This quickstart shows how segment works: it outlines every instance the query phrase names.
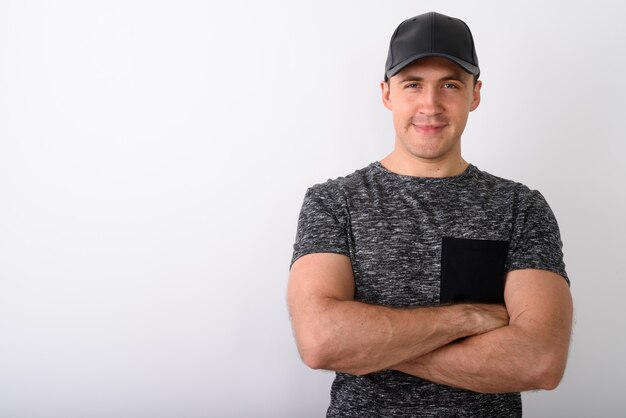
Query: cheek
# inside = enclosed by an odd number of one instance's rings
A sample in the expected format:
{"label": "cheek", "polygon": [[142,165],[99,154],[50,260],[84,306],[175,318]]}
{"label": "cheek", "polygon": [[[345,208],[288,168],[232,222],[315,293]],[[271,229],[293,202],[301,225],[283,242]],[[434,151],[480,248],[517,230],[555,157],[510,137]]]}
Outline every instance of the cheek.
{"label": "cheek", "polygon": [[408,112],[394,112],[393,122],[394,128],[398,131],[404,131],[408,129],[411,125],[412,121],[412,115]]}
{"label": "cheek", "polygon": [[403,103],[397,104],[394,108],[394,120],[401,122],[407,123],[414,115],[414,111],[413,107],[410,103],[406,102],[401,102]]}
{"label": "cheek", "polygon": [[453,108],[449,108],[453,111],[456,120],[463,121],[467,120],[469,114],[472,110],[472,103],[467,101],[458,101]]}

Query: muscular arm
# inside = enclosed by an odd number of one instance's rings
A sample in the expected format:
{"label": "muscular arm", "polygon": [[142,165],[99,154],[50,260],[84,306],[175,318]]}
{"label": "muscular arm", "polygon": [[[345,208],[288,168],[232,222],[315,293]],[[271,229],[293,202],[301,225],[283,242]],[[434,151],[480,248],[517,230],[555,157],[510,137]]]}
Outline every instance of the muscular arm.
{"label": "muscular arm", "polygon": [[326,253],[304,255],[291,267],[288,290],[288,299],[292,323],[300,355],[308,366],[313,368],[340,371],[353,374],[363,374],[385,369],[435,350],[459,338],[484,333],[508,324],[509,319],[504,307],[497,305],[479,305],[461,304],[452,306],[405,309],[396,309],[366,304],[354,301],[354,279],[349,258],[342,255]]}
{"label": "muscular arm", "polygon": [[468,338],[461,342],[447,345],[418,358],[393,367],[397,370],[438,383],[480,392],[509,392],[539,389],[553,389],[558,385],[564,372],[570,340],[573,308],[569,288],[562,277],[552,272],[528,269],[509,272],[506,279],[505,300],[510,318],[510,325],[486,333]]}

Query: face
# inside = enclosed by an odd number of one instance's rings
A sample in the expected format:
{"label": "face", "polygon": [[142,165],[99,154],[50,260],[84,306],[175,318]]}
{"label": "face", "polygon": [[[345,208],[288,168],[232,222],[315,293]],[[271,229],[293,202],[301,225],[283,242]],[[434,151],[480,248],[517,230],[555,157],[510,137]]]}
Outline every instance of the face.
{"label": "face", "polygon": [[422,161],[439,162],[461,158],[460,139],[469,115],[479,105],[481,81],[474,82],[473,76],[451,61],[440,57],[426,57],[418,60],[381,84],[384,105],[393,112],[393,121],[396,134],[396,143],[394,152],[398,153],[402,158],[415,159]]}

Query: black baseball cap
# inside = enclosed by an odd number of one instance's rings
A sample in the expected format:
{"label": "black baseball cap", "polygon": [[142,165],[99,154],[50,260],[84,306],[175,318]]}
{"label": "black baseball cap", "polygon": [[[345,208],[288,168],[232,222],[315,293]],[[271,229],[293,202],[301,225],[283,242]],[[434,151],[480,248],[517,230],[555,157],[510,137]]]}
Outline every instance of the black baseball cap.
{"label": "black baseball cap", "polygon": [[385,67],[385,81],[416,60],[424,57],[435,56],[448,58],[460,66],[466,71],[478,77],[480,73],[477,56],[472,35],[470,29],[462,20],[434,12],[428,12],[403,21],[397,28],[391,38],[388,55]]}

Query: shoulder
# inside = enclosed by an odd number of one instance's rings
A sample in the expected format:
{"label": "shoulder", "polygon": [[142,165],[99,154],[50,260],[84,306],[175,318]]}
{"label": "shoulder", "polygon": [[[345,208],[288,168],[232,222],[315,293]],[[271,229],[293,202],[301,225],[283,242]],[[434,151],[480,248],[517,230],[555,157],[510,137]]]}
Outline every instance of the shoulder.
{"label": "shoulder", "polygon": [[474,177],[477,181],[478,187],[489,189],[493,193],[521,206],[531,205],[538,202],[546,201],[539,191],[530,188],[526,185],[520,182],[497,176],[485,171],[475,168],[474,173]]}
{"label": "shoulder", "polygon": [[522,193],[527,191],[530,189],[522,183],[512,180],[497,176],[486,171],[481,170],[475,167],[474,168],[474,178],[476,178],[480,184],[484,184],[486,186],[503,190],[509,190],[517,192],[521,191]]}
{"label": "shoulder", "polygon": [[357,170],[349,174],[332,179],[329,179],[324,182],[315,184],[307,189],[307,195],[311,195],[324,199],[331,199],[339,203],[347,198],[351,195],[366,193],[367,185],[372,181],[375,162],[365,167]]}

